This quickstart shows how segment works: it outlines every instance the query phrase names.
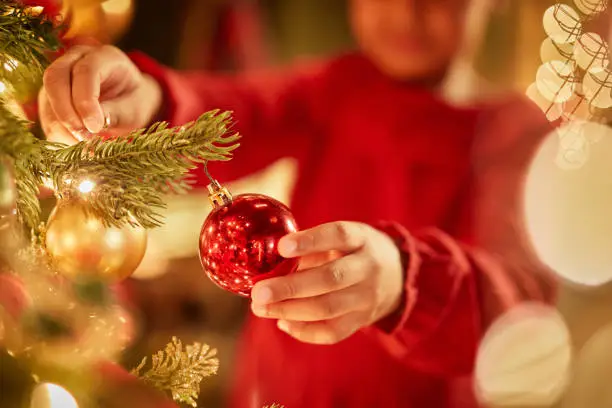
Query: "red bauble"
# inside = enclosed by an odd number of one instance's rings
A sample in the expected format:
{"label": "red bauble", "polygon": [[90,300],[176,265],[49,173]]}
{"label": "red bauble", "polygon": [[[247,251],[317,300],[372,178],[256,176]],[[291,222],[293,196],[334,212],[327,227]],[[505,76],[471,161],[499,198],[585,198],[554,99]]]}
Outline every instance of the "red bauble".
{"label": "red bauble", "polygon": [[265,195],[245,194],[231,198],[225,189],[216,190],[212,187],[211,198],[215,206],[202,226],[199,243],[201,261],[205,271],[212,281],[225,290],[244,296],[249,296],[253,285],[260,280],[289,274],[297,270],[298,260],[284,258],[278,253],[277,246],[279,239],[289,233],[297,231],[296,223],[290,210],[282,203]]}

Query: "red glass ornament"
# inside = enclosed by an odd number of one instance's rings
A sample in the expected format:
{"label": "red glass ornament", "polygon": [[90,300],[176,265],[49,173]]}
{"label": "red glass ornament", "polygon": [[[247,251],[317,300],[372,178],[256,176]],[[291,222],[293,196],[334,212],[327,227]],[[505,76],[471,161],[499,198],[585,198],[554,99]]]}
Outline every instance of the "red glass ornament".
{"label": "red glass ornament", "polygon": [[205,221],[202,227],[199,241],[200,257],[203,268],[211,280],[225,290],[248,297],[254,284],[260,280],[286,275],[295,271],[298,265],[298,260],[285,258],[280,255],[277,249],[278,240],[286,234],[297,231],[295,219],[289,209],[282,203],[265,195],[253,194],[244,194],[232,198],[228,191],[214,181],[209,187],[214,208]]}

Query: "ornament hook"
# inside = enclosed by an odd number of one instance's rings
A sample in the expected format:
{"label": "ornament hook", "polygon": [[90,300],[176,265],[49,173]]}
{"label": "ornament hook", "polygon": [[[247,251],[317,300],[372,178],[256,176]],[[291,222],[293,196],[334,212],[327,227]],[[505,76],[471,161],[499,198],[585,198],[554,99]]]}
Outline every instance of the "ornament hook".
{"label": "ornament hook", "polygon": [[209,199],[211,203],[214,207],[227,204],[232,201],[232,196],[230,192],[224,187],[215,179],[211,175],[208,169],[208,161],[204,161],[204,171],[207,177],[210,182],[207,187],[209,194]]}

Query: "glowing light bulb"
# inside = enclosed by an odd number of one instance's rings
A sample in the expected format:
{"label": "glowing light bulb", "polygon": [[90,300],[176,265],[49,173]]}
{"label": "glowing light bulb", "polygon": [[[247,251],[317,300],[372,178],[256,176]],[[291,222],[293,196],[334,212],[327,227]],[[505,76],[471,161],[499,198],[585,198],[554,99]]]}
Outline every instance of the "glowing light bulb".
{"label": "glowing light bulb", "polygon": [[0,82],[0,93],[2,93],[6,91],[6,87],[7,88],[5,83],[1,81]]}
{"label": "glowing light bulb", "polygon": [[91,192],[95,188],[96,184],[93,182],[89,180],[84,180],[79,184],[78,189],[81,193],[86,194]]}
{"label": "glowing light bulb", "polygon": [[78,408],[78,405],[74,397],[65,389],[58,385],[49,383],[45,383],[37,386],[33,391],[30,406],[30,408]]}

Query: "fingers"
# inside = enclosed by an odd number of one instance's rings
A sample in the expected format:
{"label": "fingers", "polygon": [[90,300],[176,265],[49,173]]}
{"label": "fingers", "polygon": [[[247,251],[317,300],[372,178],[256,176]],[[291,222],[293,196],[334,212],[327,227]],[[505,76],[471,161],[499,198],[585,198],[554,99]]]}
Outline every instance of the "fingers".
{"label": "fingers", "polygon": [[49,141],[71,145],[77,142],[75,135],[66,129],[57,119],[48,99],[46,92],[43,87],[38,96],[39,115],[42,128]]}
{"label": "fingers", "polygon": [[363,246],[365,242],[362,224],[350,222],[334,222],[320,225],[311,229],[287,235],[279,241],[278,248],[281,255],[288,258],[334,250],[347,253],[354,252]]}
{"label": "fingers", "polygon": [[309,269],[320,266],[340,258],[343,255],[337,251],[326,251],[328,252],[317,253],[304,256],[299,259],[299,266],[298,270],[304,270]]}
{"label": "fingers", "polygon": [[254,314],[260,317],[295,321],[312,322],[333,319],[352,312],[368,310],[372,304],[372,298],[369,294],[369,290],[361,285],[357,285],[341,290],[319,296],[300,299],[296,299],[265,305],[253,304],[252,309]]}
{"label": "fingers", "polygon": [[253,303],[260,305],[284,301],[284,300],[317,296],[349,287],[367,279],[373,270],[364,259],[356,254],[351,254],[318,267],[280,277],[267,279],[259,282],[254,286],[251,295]]}
{"label": "fingers", "polygon": [[297,340],[307,343],[323,345],[335,344],[349,337],[366,324],[367,316],[361,312],[354,312],[330,320],[315,322],[300,322],[284,320],[279,320],[277,324],[278,328]]}
{"label": "fingers", "polygon": [[83,124],[72,102],[71,79],[72,66],[86,53],[92,48],[85,46],[78,46],[72,48],[48,67],[43,76],[43,82],[49,103],[58,121],[64,124],[65,127],[78,138],[83,129]]}
{"label": "fingers", "polygon": [[95,52],[87,53],[74,63],[72,70],[72,100],[76,111],[87,129],[92,133],[98,133],[105,127],[105,116],[100,101],[102,83],[106,78],[110,77],[117,66],[113,61],[121,61],[122,59],[119,50],[113,47],[107,46],[98,48]]}

